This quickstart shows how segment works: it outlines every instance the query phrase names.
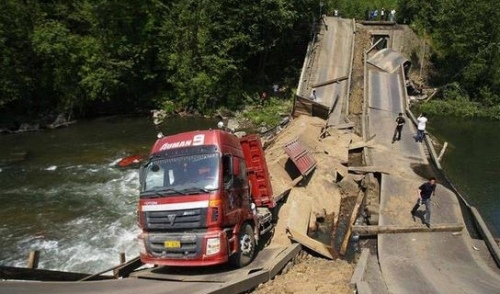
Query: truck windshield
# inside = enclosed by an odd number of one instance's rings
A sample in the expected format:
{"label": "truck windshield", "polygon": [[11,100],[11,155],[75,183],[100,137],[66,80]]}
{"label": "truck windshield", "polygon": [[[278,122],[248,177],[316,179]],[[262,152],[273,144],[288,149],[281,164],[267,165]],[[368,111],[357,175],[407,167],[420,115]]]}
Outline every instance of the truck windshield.
{"label": "truck windshield", "polygon": [[153,192],[157,195],[162,196],[169,194],[189,194],[206,193],[218,189],[219,183],[219,156],[216,152],[209,154],[203,154],[173,157],[171,158],[163,158],[149,162],[144,168],[141,179],[141,192]]}

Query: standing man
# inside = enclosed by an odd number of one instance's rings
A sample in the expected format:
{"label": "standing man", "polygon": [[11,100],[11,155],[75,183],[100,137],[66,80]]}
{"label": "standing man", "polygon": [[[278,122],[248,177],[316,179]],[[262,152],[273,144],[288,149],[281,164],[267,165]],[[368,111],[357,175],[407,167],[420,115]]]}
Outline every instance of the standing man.
{"label": "standing man", "polygon": [[420,144],[423,140],[425,135],[426,124],[428,120],[426,117],[426,113],[421,113],[419,117],[417,118],[418,126],[417,124],[417,129],[416,142],[420,142]]}
{"label": "standing man", "polygon": [[390,12],[390,21],[393,22],[395,21],[395,16],[396,10],[394,9],[393,8]]}
{"label": "standing man", "polygon": [[425,214],[425,218],[424,222],[427,227],[430,228],[431,205],[431,201],[430,199],[431,195],[435,196],[436,183],[436,179],[434,177],[430,177],[428,181],[422,184],[418,189],[418,193],[419,197],[416,204],[411,211],[412,217],[414,218],[417,211],[420,205],[424,204],[426,208]]}
{"label": "standing man", "polygon": [[396,126],[393,137],[392,143],[393,143],[397,140],[399,141],[401,138],[401,133],[404,123],[405,125],[405,120],[402,113],[399,113],[399,114],[395,121],[396,121]]}

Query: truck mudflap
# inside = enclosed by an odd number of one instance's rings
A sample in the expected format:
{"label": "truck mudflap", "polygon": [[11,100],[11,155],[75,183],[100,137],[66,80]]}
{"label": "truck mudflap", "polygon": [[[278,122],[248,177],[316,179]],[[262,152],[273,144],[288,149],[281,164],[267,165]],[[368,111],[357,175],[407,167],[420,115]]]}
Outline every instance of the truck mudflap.
{"label": "truck mudflap", "polygon": [[141,261],[149,264],[178,266],[195,266],[212,265],[224,263],[228,261],[228,242],[226,233],[223,231],[206,232],[161,233],[144,233],[139,236],[138,240],[139,244]]}

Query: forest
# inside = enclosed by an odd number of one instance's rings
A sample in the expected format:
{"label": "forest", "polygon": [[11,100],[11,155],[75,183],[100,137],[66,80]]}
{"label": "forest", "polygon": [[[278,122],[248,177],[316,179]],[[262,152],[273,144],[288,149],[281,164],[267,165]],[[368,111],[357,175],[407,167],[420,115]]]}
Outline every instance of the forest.
{"label": "forest", "polygon": [[[190,111],[208,115],[219,107],[235,109],[254,100],[261,91],[270,91],[272,84],[279,84],[292,93],[297,81],[307,46],[321,14],[331,15],[337,9],[342,17],[363,19],[368,9],[396,9],[397,22],[408,24],[423,37],[432,50],[430,57],[433,65],[428,82],[433,86],[443,88],[441,100],[433,101],[433,108],[463,108],[467,115],[476,115],[480,108],[487,108],[491,116],[500,117],[500,97],[497,93],[500,87],[499,25],[495,21],[499,13],[488,0],[469,1],[449,0],[389,0],[385,1],[349,0],[265,0],[259,1],[237,0],[2,0],[0,20],[0,112],[38,116],[64,112],[73,112],[78,116],[83,116],[140,111],[153,108],[162,108],[168,111]],[[446,106],[440,105],[440,101],[447,102]]]}

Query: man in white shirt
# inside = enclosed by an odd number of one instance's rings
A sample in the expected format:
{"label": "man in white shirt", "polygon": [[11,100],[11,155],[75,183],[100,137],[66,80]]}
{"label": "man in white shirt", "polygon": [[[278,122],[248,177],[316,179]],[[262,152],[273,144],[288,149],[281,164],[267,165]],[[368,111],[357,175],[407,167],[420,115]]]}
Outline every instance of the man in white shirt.
{"label": "man in white shirt", "polygon": [[395,21],[395,16],[396,10],[394,9],[393,8],[390,12],[390,21],[393,22]]}
{"label": "man in white shirt", "polygon": [[425,134],[426,124],[428,120],[425,113],[421,113],[419,117],[417,119],[418,124],[417,127],[417,134],[416,138],[415,138],[417,142],[422,142],[424,138]]}

